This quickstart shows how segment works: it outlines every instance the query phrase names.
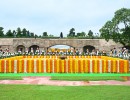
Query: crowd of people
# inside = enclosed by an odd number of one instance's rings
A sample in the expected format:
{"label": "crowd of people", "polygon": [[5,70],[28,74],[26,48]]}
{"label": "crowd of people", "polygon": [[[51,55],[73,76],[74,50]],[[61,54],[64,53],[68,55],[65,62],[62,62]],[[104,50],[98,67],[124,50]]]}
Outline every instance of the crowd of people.
{"label": "crowd of people", "polygon": [[130,51],[128,49],[124,48],[122,48],[118,50],[115,48],[114,48],[110,50],[109,56],[117,57],[126,59],[130,59]]}
{"label": "crowd of people", "polygon": [[85,49],[87,50],[83,52],[81,50],[72,48],[70,49],[57,49],[51,48],[47,50],[40,50],[38,47],[34,52],[34,50],[32,47],[29,51],[29,49],[26,49],[23,53],[19,48],[17,52],[10,52],[9,48],[8,48],[4,50],[0,49],[0,58],[5,58],[15,56],[25,55],[26,56],[30,55],[32,56],[37,55],[41,56],[40,55],[44,56],[47,55],[49,56],[54,55],[58,56],[63,55],[70,56],[68,55],[73,56],[82,56],[80,55],[89,56],[106,56],[117,57],[125,59],[130,59],[130,54],[128,50],[129,49],[123,48],[122,48],[118,50],[115,48],[112,49],[108,52],[107,52],[104,50],[94,49],[90,51],[89,49]]}

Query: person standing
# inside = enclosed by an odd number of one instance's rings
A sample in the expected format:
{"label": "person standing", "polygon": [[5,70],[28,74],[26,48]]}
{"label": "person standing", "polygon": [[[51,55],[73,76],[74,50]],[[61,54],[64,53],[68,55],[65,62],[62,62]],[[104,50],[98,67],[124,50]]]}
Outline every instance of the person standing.
{"label": "person standing", "polygon": [[85,55],[86,54],[88,56],[90,54],[89,49],[86,49]]}
{"label": "person standing", "polygon": [[32,56],[33,54],[34,56],[34,51],[32,47],[30,52]]}

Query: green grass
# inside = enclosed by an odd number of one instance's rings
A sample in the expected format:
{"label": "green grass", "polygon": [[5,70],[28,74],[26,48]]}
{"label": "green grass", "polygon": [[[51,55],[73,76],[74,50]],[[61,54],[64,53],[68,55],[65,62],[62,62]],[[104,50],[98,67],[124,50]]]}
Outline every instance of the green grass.
{"label": "green grass", "polygon": [[20,76],[0,76],[0,80],[22,80],[22,77]]}
{"label": "green grass", "polygon": [[106,80],[113,80],[124,81],[124,79],[119,76],[53,76],[52,75],[51,80],[61,80],[74,81],[93,81]]}
{"label": "green grass", "polygon": [[62,87],[64,86],[53,86],[35,85],[0,85],[0,100],[129,100],[130,98],[130,94],[129,96],[130,90],[130,86],[78,86],[80,87],[72,86],[73,87],[68,86]]}
{"label": "green grass", "polygon": [[130,73],[123,73],[125,74],[121,73],[123,74],[115,73],[0,73],[0,76],[130,76]]}

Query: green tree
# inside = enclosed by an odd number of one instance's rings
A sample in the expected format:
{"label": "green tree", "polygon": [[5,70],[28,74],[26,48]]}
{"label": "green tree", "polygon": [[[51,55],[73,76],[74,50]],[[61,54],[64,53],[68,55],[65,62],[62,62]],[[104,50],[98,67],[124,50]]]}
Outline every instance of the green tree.
{"label": "green tree", "polygon": [[28,29],[27,34],[28,39],[30,36],[31,38],[31,35]]}
{"label": "green tree", "polygon": [[43,36],[39,35],[39,39],[40,38]]}
{"label": "green tree", "polygon": [[60,38],[63,38],[63,33],[61,31],[60,36]]}
{"label": "green tree", "polygon": [[5,28],[1,27],[0,28],[0,37],[4,37],[4,33],[3,29]]}
{"label": "green tree", "polygon": [[49,37],[54,37],[54,35],[50,34]]}
{"label": "green tree", "polygon": [[108,39],[113,39],[113,41],[118,42],[124,45],[124,46],[129,45],[130,45],[130,9],[124,8],[122,8],[116,11],[114,16],[111,21],[107,21],[103,27],[99,30],[101,34],[101,37],[105,38],[108,42],[110,40]]}
{"label": "green tree", "polygon": [[32,38],[36,36],[37,37],[38,37],[35,33],[35,36],[33,32],[29,34],[32,35],[29,37],[33,37]]}
{"label": "green tree", "polygon": [[113,22],[111,21],[107,21],[106,24],[101,28],[103,29],[100,29],[101,36],[103,39],[104,37],[106,41],[109,41],[110,38],[113,38],[111,36],[113,29],[112,30],[113,26]]}
{"label": "green tree", "polygon": [[75,36],[75,29],[73,28],[71,29],[70,30],[68,36],[73,37]]}
{"label": "green tree", "polygon": [[86,33],[84,32],[80,32],[82,33],[77,33],[77,37],[85,37]]}
{"label": "green tree", "polygon": [[8,30],[6,34],[7,37],[14,37],[13,31],[12,33],[11,30]]}
{"label": "green tree", "polygon": [[[35,39],[38,38],[38,35],[36,34],[34,35]],[[34,33],[33,32],[33,34],[34,34]]]}
{"label": "green tree", "polygon": [[22,32],[22,36],[25,37],[27,36],[27,32],[26,28],[23,28]]}
{"label": "green tree", "polygon": [[16,37],[22,37],[22,32],[20,28],[18,27],[16,31],[17,35],[16,33]]}
{"label": "green tree", "polygon": [[43,37],[47,37],[48,36],[47,32],[43,32]]}
{"label": "green tree", "polygon": [[14,36],[15,38],[16,36],[16,31],[14,29],[13,32],[12,32]]}
{"label": "green tree", "polygon": [[88,33],[89,38],[93,38],[93,33],[90,29]]}

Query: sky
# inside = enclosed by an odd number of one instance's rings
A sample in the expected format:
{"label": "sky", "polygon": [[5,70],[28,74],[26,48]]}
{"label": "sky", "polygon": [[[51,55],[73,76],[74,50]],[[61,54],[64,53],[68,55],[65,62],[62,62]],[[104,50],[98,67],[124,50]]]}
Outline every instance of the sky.
{"label": "sky", "polygon": [[67,45],[56,45],[49,47],[51,48],[55,48],[66,49],[70,49],[71,47]]}
{"label": "sky", "polygon": [[125,8],[130,8],[130,0],[1,0],[0,5],[0,27],[4,27],[4,32],[6,32],[10,29],[15,31],[19,26],[21,29],[25,28],[31,32],[34,32],[35,34],[42,35],[43,32],[48,32],[48,34],[51,34],[55,36],[60,36],[60,33],[63,32],[63,36],[66,36],[71,28],[75,28],[76,33],[80,32],[84,32],[88,33],[89,30],[91,30],[95,33],[99,33],[99,30],[107,21],[112,19],[115,11],[124,7]]}

